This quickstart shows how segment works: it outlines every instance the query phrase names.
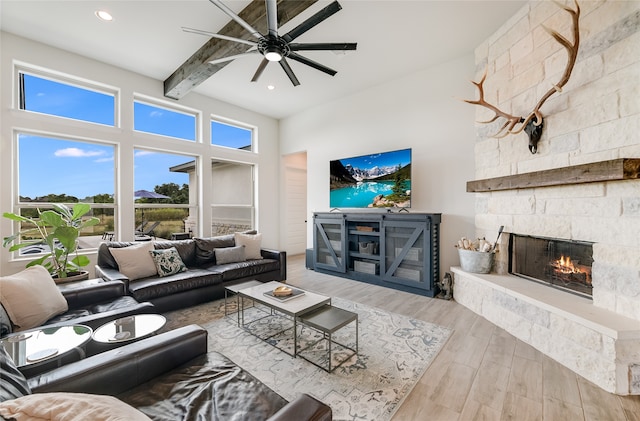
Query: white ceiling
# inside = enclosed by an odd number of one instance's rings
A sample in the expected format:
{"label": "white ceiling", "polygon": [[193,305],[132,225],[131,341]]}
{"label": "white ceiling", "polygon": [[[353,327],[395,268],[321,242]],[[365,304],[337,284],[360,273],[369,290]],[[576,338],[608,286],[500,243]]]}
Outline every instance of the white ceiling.
{"label": "white ceiling", "polygon": [[[302,52],[308,57],[338,71],[337,75],[332,77],[294,61],[289,61],[302,85],[294,88],[278,64],[271,63],[256,83],[249,82],[262,57],[257,56],[237,59],[196,88],[196,92],[276,118],[282,118],[303,110],[470,53],[528,1],[512,0],[495,1],[369,0],[340,0],[343,9],[300,37],[296,42],[358,42],[358,50],[339,54],[331,52]],[[230,20],[227,16],[207,0],[0,0],[1,30],[63,49],[163,81],[170,75],[206,41],[207,37],[183,32],[182,26],[217,32]],[[328,4],[329,0],[320,0],[279,30],[283,34]],[[93,13],[98,9],[108,10],[115,18],[108,24],[98,20]],[[250,2],[245,0],[226,0],[226,4],[237,13]],[[272,91],[265,89],[270,83],[277,88]]]}

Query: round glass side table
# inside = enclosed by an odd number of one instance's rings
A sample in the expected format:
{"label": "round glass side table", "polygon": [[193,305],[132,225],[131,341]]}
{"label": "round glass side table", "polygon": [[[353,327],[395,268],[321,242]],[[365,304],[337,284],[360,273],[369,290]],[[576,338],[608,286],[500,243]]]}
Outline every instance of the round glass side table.
{"label": "round glass side table", "polygon": [[18,368],[23,372],[35,370],[42,365],[57,361],[61,362],[64,357],[68,356],[74,352],[78,353],[76,359],[85,358],[84,346],[92,336],[92,329],[84,325],[69,325],[71,326],[49,327],[15,333],[7,336],[0,341]]}
{"label": "round glass side table", "polygon": [[119,343],[133,341],[140,339],[153,334],[160,330],[165,325],[166,321],[164,316],[157,314],[140,314],[125,317],[107,323],[96,329],[92,336],[94,341],[101,343]]}

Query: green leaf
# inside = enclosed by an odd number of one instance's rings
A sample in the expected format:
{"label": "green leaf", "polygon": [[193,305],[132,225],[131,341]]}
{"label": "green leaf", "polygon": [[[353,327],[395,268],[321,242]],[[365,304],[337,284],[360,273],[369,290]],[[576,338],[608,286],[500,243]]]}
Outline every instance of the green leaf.
{"label": "green leaf", "polygon": [[30,219],[13,213],[3,213],[3,217],[16,221],[23,222],[30,221]]}
{"label": "green leaf", "polygon": [[54,227],[58,227],[66,225],[61,215],[53,210],[48,210],[40,213],[40,219],[49,226]]}
{"label": "green leaf", "polygon": [[76,220],[81,218],[84,215],[89,212],[91,208],[89,204],[83,203],[78,203],[74,205],[73,210],[73,215],[71,218],[72,220]]}
{"label": "green leaf", "polygon": [[43,263],[49,256],[47,255],[45,256],[43,256],[33,261],[29,262],[26,266],[27,267],[29,267],[37,265],[43,265]]}
{"label": "green leaf", "polygon": [[68,220],[69,220],[73,219],[71,209],[67,206],[63,204],[57,204],[53,204],[54,211],[58,213]]}
{"label": "green leaf", "polygon": [[78,230],[76,228],[72,227],[61,226],[61,227],[56,228],[52,235],[62,244],[69,253],[71,253],[75,251],[79,234]]}
{"label": "green leaf", "polygon": [[79,255],[74,258],[71,262],[77,266],[78,268],[86,266],[90,264],[90,260],[87,256],[83,255]]}

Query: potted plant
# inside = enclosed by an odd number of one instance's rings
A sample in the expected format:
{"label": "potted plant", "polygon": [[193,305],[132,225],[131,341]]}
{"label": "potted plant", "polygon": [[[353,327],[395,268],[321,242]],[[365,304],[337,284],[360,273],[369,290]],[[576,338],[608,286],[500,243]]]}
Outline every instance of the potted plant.
{"label": "potted plant", "polygon": [[48,248],[45,255],[29,263],[25,266],[43,265],[58,282],[70,281],[69,277],[82,274],[81,279],[88,279],[88,272],[81,269],[90,263],[89,257],[78,254],[78,238],[82,229],[98,224],[100,220],[96,217],[91,217],[84,220],[81,218],[91,210],[90,205],[83,203],[77,203],[71,208],[62,204],[53,204],[53,210],[38,211],[38,218],[29,218],[13,213],[4,213],[3,217],[22,223],[24,229],[11,236],[4,237],[3,242],[4,247],[10,246],[9,251],[13,252],[29,246],[46,244]]}

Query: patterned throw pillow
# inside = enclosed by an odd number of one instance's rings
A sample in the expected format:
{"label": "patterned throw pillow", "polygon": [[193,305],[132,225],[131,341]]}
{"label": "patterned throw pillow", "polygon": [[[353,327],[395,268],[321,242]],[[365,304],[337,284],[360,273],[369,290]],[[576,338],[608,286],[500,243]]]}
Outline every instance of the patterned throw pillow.
{"label": "patterned throw pillow", "polygon": [[171,247],[171,248],[159,250],[151,250],[150,253],[153,260],[156,266],[158,275],[162,277],[186,271],[187,269],[175,247]]}

